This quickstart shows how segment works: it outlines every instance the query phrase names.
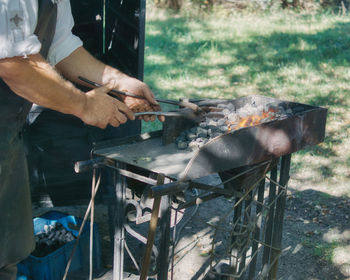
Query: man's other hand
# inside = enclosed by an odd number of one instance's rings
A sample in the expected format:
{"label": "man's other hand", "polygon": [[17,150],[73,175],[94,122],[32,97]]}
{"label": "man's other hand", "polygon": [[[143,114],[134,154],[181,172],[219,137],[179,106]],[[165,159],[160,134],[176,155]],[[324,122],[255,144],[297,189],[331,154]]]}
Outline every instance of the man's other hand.
{"label": "man's other hand", "polygon": [[126,123],[127,119],[134,120],[135,118],[133,113],[127,105],[120,101],[106,94],[112,89],[116,87],[112,82],[106,85],[99,88],[94,89],[86,93],[86,101],[81,115],[81,119],[87,124],[91,125],[96,126],[103,129],[109,124],[117,128],[120,124]]}
{"label": "man's other hand", "polygon": [[[137,79],[128,76],[124,76],[122,79],[118,80],[118,89],[122,91],[132,93],[136,95],[142,96],[146,99],[140,99],[132,97],[124,97],[124,103],[134,112],[162,111],[158,103],[155,99],[154,95],[148,86],[144,83]],[[146,116],[140,117],[145,121],[155,121],[155,115],[148,115],[150,116],[145,115]],[[164,116],[158,116],[159,120],[163,122],[164,120]]]}

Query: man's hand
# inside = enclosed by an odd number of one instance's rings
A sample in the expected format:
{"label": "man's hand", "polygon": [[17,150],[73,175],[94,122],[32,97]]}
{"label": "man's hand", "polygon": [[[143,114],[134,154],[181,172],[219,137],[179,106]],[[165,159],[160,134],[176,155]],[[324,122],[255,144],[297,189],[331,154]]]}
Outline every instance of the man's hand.
{"label": "man's hand", "polygon": [[101,128],[105,128],[109,124],[115,127],[117,127],[121,124],[125,123],[128,119],[134,120],[135,118],[132,111],[123,103],[112,97],[110,97],[107,93],[116,86],[112,83],[108,84],[108,85],[98,88],[92,90],[86,93],[86,102],[80,117],[86,124],[93,125]]}
{"label": "man's hand", "polygon": [[[145,99],[141,99],[130,97],[121,97],[124,99],[124,103],[134,112],[162,111],[152,92],[148,86],[144,83],[132,77],[124,76],[123,78],[118,80],[118,89],[121,91],[133,93],[133,94],[145,97]],[[145,121],[155,121],[155,115],[148,116],[147,115],[142,117]],[[159,116],[159,121],[164,121],[164,116]]]}
{"label": "man's hand", "polygon": [[[148,86],[139,80],[126,75],[118,70],[97,60],[82,47],[80,47],[66,58],[59,62],[56,66],[60,73],[68,79],[86,86],[91,86],[81,81],[78,77],[81,76],[100,84],[104,84],[115,83],[115,89],[122,91],[128,92],[145,97],[145,100],[130,97],[120,96],[128,107],[134,112],[159,111],[160,107],[156,101],[152,92]],[[141,117],[146,121],[154,121],[156,116],[152,116],[147,116]],[[164,122],[164,116],[160,116],[159,120]]]}

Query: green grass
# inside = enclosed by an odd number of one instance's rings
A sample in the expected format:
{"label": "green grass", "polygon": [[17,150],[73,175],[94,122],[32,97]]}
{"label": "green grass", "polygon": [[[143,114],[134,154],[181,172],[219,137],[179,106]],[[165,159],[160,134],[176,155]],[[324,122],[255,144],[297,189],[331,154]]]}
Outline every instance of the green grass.
{"label": "green grass", "polygon": [[[176,99],[180,97],[203,98],[235,98],[252,94],[258,94],[326,107],[329,109],[325,143],[297,153],[293,156],[293,172],[297,174],[294,178],[297,182],[316,186],[332,194],[335,185],[343,189],[335,195],[349,195],[350,175],[349,163],[350,159],[350,97],[350,17],[344,17],[331,14],[297,14],[289,12],[277,12],[273,14],[239,14],[227,17],[216,14],[201,16],[190,16],[186,13],[174,15],[150,6],[147,11],[145,65],[145,80],[159,97]],[[159,129],[162,125],[158,122],[142,126],[144,131]],[[163,109],[169,110],[170,106]]]}
{"label": "green grass", "polygon": [[334,254],[334,250],[337,248],[341,247],[341,243],[334,241],[330,243],[322,242],[316,242],[312,239],[309,238],[305,239],[305,237],[301,242],[302,245],[306,247],[312,248],[312,252],[314,256],[320,259],[329,263],[333,263]]}
{"label": "green grass", "polygon": [[320,258],[327,262],[332,263],[334,255],[334,249],[340,246],[339,245],[337,242],[333,242],[331,243],[324,243],[316,244],[314,248],[314,254],[315,256]]}

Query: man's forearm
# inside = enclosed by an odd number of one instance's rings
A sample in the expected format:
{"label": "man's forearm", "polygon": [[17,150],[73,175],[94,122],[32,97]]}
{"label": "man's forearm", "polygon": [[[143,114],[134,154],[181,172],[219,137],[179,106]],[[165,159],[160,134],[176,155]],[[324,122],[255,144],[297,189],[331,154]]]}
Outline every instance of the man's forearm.
{"label": "man's forearm", "polygon": [[27,56],[28,58],[17,57],[4,59],[0,60],[0,76],[15,93],[32,102],[60,112],[74,115],[81,118],[85,103],[85,98],[84,93],[74,87],[74,85],[60,77],[60,76],[39,54]]}
{"label": "man's forearm", "polygon": [[[82,47],[80,47],[71,54],[56,65],[56,67],[61,74],[68,79],[74,82],[81,84],[86,85],[85,83],[78,79],[78,76],[81,76],[100,84],[107,84],[112,79],[117,81],[126,76],[126,75],[114,68],[104,64],[95,58],[88,52]],[[115,85],[118,87],[118,84]]]}

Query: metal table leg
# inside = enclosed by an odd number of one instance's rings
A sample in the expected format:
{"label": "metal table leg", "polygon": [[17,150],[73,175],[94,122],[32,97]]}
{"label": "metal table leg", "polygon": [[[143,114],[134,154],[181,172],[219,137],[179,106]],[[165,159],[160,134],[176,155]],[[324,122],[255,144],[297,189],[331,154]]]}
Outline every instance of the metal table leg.
{"label": "metal table leg", "polygon": [[256,208],[256,217],[259,217],[256,222],[256,229],[254,234],[254,242],[253,240],[252,247],[252,260],[249,266],[249,271],[248,280],[250,280],[254,279],[256,270],[257,257],[258,249],[258,242],[256,241],[255,240],[259,240],[261,227],[262,223],[262,220],[260,216],[262,211],[263,211],[263,205],[265,186],[265,179],[259,183],[257,200],[259,203]]}
{"label": "metal table leg", "polygon": [[114,249],[113,272],[113,280],[122,280],[123,278],[124,249],[125,235],[124,226],[124,219],[125,211],[124,206],[126,190],[126,182],[125,178],[120,174],[118,170],[115,170],[115,174],[114,178],[115,182],[115,192],[116,198],[115,202],[114,225]]}
{"label": "metal table leg", "polygon": [[[152,249],[154,242],[155,236],[158,220],[158,215],[160,207],[161,197],[155,197],[154,200],[152,212],[147,240],[145,255],[144,256],[141,271],[140,280],[146,280],[147,278],[148,271],[151,258]],[[164,178],[165,178],[163,174],[158,174],[157,181],[157,185],[161,185],[164,184]]]}
{"label": "metal table leg", "polygon": [[262,279],[265,279],[268,275],[268,273],[270,269],[269,264],[270,266],[270,260],[271,246],[272,238],[273,224],[275,212],[275,207],[276,201],[275,203],[276,195],[276,185],[274,182],[278,181],[277,180],[277,166],[271,170],[271,174],[270,176],[272,180],[271,182],[270,180],[269,194],[268,201],[269,211],[266,222],[265,231],[265,237],[264,241],[265,245],[263,250],[262,265]]}
{"label": "metal table leg", "polygon": [[282,244],[282,240],[283,222],[287,191],[286,189],[289,178],[289,174],[291,158],[291,154],[282,157],[280,172],[280,176],[278,192],[279,196],[276,202],[276,213],[274,221],[274,225],[273,228],[274,232],[272,240],[272,248],[278,248],[278,250],[272,249],[270,261],[272,262],[271,273],[271,279],[277,279],[278,258],[281,252]]}
{"label": "metal table leg", "polygon": [[171,202],[169,196],[163,196],[160,211],[160,218],[161,216],[160,225],[160,229],[161,237],[159,254],[157,262],[158,269],[158,280],[168,280],[169,256],[170,233],[171,211],[171,206],[170,208]]}

